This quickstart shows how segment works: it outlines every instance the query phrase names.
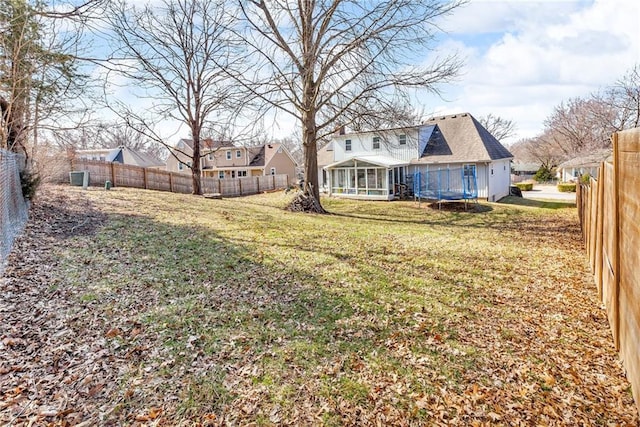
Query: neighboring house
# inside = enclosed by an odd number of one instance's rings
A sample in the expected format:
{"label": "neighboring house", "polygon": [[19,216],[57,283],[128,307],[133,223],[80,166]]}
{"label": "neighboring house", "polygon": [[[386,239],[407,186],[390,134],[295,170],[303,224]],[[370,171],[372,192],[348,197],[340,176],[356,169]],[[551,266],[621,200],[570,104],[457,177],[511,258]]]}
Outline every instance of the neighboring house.
{"label": "neighboring house", "polygon": [[[249,176],[278,175],[285,174],[289,176],[290,182],[294,182],[296,178],[296,163],[286,148],[281,144],[266,144],[259,146],[236,146],[228,141],[214,141],[206,138],[201,145],[201,171],[203,177],[226,178],[236,178]],[[193,149],[192,140],[182,139],[176,145],[175,156],[171,155],[167,163],[167,170],[173,172],[190,173]]]}
{"label": "neighboring house", "polygon": [[511,166],[512,176],[511,178],[512,182],[520,182],[532,179],[535,175],[542,165],[539,163],[526,163],[514,161]]}
{"label": "neighboring house", "polygon": [[325,167],[329,180],[329,194],[339,196],[378,200],[391,200],[411,188],[414,175],[418,172],[424,175],[433,172],[453,170],[460,171],[466,177],[472,175],[477,182],[477,196],[493,202],[509,194],[512,154],[474,118],[468,113],[433,118],[420,125],[411,127],[337,135],[333,137],[333,162]]}
{"label": "neighboring house", "polygon": [[[191,173],[190,168],[192,164],[193,148],[193,142],[189,139],[180,139],[166,161],[166,170],[170,172],[185,173]],[[203,176],[208,176],[207,173],[213,171],[215,163],[214,157],[216,152],[223,149],[231,149],[235,147],[231,141],[215,141],[208,138],[201,141],[200,148],[201,160],[201,169]]]}
{"label": "neighboring house", "polygon": [[122,146],[111,149],[98,149],[78,150],[74,152],[75,157],[79,159],[100,161],[138,166],[148,168],[164,168],[165,164],[164,162],[150,155]]}
{"label": "neighboring house", "polygon": [[598,173],[598,169],[603,161],[607,160],[612,154],[612,149],[609,148],[585,154],[579,155],[558,165],[557,168],[557,176],[560,181],[565,182],[577,182],[583,175],[587,174],[593,177],[597,177]]}

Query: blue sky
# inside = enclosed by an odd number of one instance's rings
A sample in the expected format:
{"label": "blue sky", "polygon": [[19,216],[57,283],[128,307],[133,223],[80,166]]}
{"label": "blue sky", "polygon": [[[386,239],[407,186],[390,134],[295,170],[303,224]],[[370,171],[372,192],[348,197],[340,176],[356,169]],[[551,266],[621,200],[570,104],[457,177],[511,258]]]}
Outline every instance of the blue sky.
{"label": "blue sky", "polygon": [[[640,64],[640,0],[545,0],[533,1],[511,0],[471,0],[468,4],[457,9],[439,24],[445,32],[439,35],[433,51],[416,56],[416,63],[429,64],[433,57],[455,52],[465,61],[462,73],[454,83],[441,86],[442,98],[433,95],[421,96],[414,106],[426,116],[468,112],[477,117],[492,114],[515,122],[517,134],[503,143],[510,144],[520,139],[538,135],[544,129],[544,121],[560,103],[574,97],[587,97],[592,93],[614,83],[636,64]],[[294,119],[283,114],[277,114],[277,125],[268,122],[275,137],[289,136],[294,130]],[[189,136],[186,127],[175,123],[164,123],[160,132],[170,141]],[[132,102],[144,108],[145,99]]]}
{"label": "blue sky", "polygon": [[544,121],[561,102],[573,97],[587,97],[592,93],[614,83],[636,64],[640,64],[640,2],[636,0],[622,0],[570,1],[471,0],[469,4],[458,9],[441,24],[446,33],[439,37],[437,53],[458,52],[465,61],[463,73],[455,83],[441,87],[445,100],[434,97],[424,98],[422,107],[427,114],[444,114],[468,112],[478,117],[491,113],[515,121],[518,135],[504,142],[508,144],[523,138],[535,136],[543,130]]}

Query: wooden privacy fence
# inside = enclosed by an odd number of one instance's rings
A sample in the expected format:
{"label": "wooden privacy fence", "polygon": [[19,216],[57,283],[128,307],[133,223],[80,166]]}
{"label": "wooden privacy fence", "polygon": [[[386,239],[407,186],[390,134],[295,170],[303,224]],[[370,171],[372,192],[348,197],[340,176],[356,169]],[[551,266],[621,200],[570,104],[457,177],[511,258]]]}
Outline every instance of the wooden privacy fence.
{"label": "wooden privacy fence", "polygon": [[579,186],[577,201],[581,226],[588,256],[594,276],[598,294],[605,305],[615,345],[624,364],[628,378],[631,384],[636,405],[640,411],[640,128],[629,130],[613,134],[613,160],[601,163],[597,179],[591,179],[589,184]]}
{"label": "wooden privacy fence", "polygon": [[[72,161],[71,167],[73,171],[89,171],[89,185],[104,186],[106,181],[110,181],[113,186],[129,187],[188,194],[192,192],[192,179],[190,174],[181,174],[155,169],[91,160],[77,159]],[[227,197],[255,194],[265,191],[284,189],[290,185],[288,175],[276,175],[252,176],[239,178],[223,179],[202,177],[203,193],[217,193]]]}

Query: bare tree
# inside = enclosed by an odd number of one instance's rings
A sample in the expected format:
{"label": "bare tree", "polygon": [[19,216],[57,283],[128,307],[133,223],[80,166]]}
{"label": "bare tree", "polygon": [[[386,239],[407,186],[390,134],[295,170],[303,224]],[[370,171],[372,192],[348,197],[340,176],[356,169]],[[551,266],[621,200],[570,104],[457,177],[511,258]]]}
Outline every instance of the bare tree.
{"label": "bare tree", "polygon": [[433,0],[397,0],[364,2],[352,0],[302,0],[295,2],[283,0],[252,0],[239,2],[245,23],[243,37],[254,58],[259,59],[253,76],[238,76],[238,81],[269,106],[292,115],[299,121],[302,131],[302,142],[304,153],[305,193],[317,199],[317,210],[324,211],[319,202],[317,162],[317,142],[334,131],[337,125],[347,125],[360,121],[370,112],[373,117],[407,99],[409,90],[422,88],[437,93],[437,84],[451,80],[458,72],[460,63],[455,56],[448,56],[435,61],[429,66],[415,66],[425,58],[415,56],[415,52],[429,52],[437,30],[437,21],[464,2],[459,0],[444,2]]}
{"label": "bare tree", "polygon": [[111,27],[117,38],[117,49],[110,61],[110,71],[126,78],[126,83],[137,98],[151,100],[145,114],[121,101],[115,110],[135,129],[170,149],[171,154],[175,156],[180,152],[174,147],[170,147],[157,130],[157,123],[168,120],[176,120],[188,126],[193,143],[193,153],[180,153],[192,157],[191,163],[193,194],[202,194],[200,162],[202,143],[204,139],[203,131],[218,127],[226,129],[236,116],[233,111],[237,104],[236,90],[229,80],[229,73],[242,72],[237,51],[239,46],[229,29],[234,19],[225,7],[228,2],[221,0],[163,0],[160,5],[130,6],[131,2],[121,1],[115,4],[110,16]]}
{"label": "bare tree", "polygon": [[638,127],[640,127],[640,65],[636,65],[620,79],[611,86],[605,89],[604,93],[594,95],[594,99],[610,108],[614,113],[609,112],[606,116],[602,117],[603,120],[608,122],[610,128],[616,131]]}
{"label": "bare tree", "polygon": [[411,104],[409,100],[396,100],[379,106],[372,106],[366,109],[359,114],[355,114],[349,125],[350,129],[357,132],[368,131],[392,128],[406,128],[414,126],[420,123],[424,117],[428,115],[423,109],[417,110]]}
{"label": "bare tree", "polygon": [[607,105],[594,98],[587,99],[573,98],[556,106],[553,112],[545,121],[545,134],[550,136],[559,149],[568,157],[589,150],[610,147],[610,135],[616,130],[613,126],[615,111]]}
{"label": "bare tree", "polygon": [[536,137],[521,142],[524,146],[524,150],[525,155],[528,155],[528,158],[538,163],[544,168],[550,171],[569,156],[561,149],[561,145],[558,141],[559,135],[555,134],[551,131],[547,131]]}
{"label": "bare tree", "polygon": [[479,123],[497,139],[500,141],[511,137],[515,135],[516,128],[515,123],[511,120],[504,119],[499,116],[495,116],[490,113],[488,115],[482,116],[477,119]]}

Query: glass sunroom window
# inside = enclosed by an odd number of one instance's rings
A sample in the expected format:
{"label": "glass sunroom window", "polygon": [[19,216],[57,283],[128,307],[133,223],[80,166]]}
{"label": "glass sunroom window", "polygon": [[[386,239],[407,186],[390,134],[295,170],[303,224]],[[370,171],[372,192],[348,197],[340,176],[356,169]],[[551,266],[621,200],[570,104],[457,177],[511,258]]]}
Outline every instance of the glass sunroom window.
{"label": "glass sunroom window", "polygon": [[366,181],[365,176],[366,170],[364,169],[357,169],[357,187],[360,189],[366,189]]}
{"label": "glass sunroom window", "polygon": [[332,183],[331,181],[332,192],[340,194],[355,194],[367,196],[382,196],[391,194],[388,187],[387,176],[391,173],[391,181],[393,176],[392,171],[385,167],[356,159],[352,159],[351,161],[343,163],[337,168],[331,170]]}
{"label": "glass sunroom window", "polygon": [[367,169],[367,187],[370,188],[377,188],[376,183],[377,185],[376,178],[376,169]]}

